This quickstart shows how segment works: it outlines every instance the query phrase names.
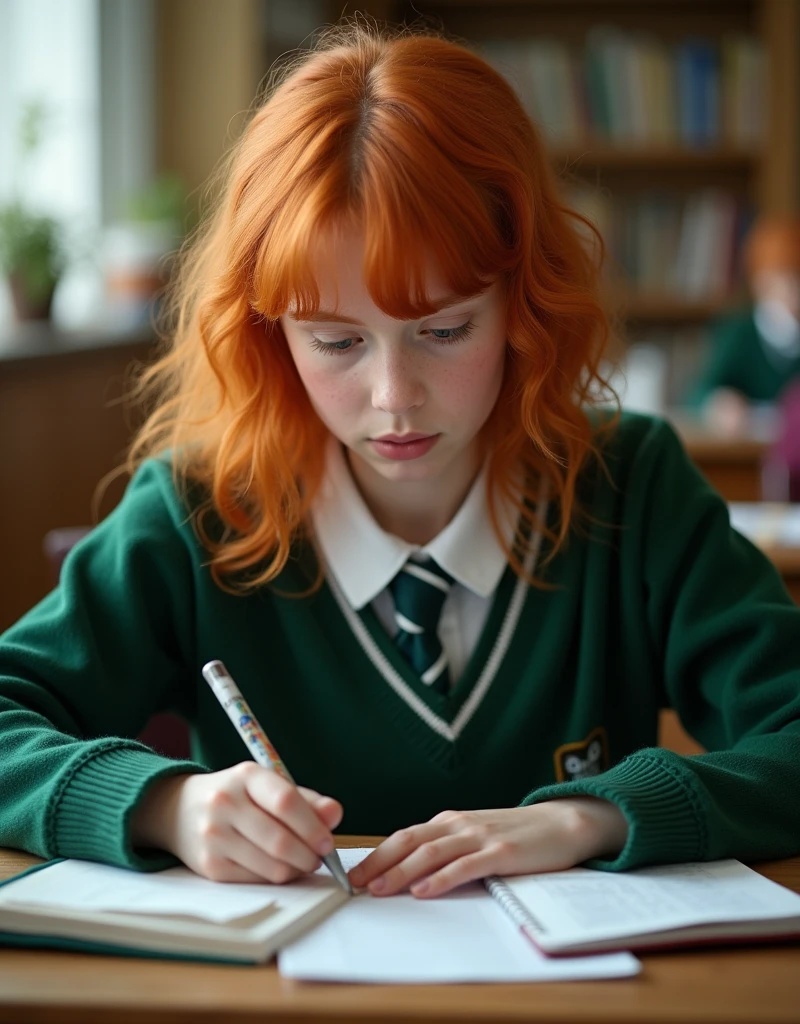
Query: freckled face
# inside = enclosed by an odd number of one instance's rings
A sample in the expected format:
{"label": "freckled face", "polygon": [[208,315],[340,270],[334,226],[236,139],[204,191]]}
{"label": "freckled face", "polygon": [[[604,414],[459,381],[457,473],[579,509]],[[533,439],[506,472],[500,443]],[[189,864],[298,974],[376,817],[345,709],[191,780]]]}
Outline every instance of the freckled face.
{"label": "freckled face", "polygon": [[504,291],[498,281],[479,295],[464,300],[454,298],[435,272],[428,274],[426,293],[435,300],[439,311],[418,321],[402,321],[389,317],[375,305],[362,278],[364,243],[359,234],[330,237],[314,254],[321,309],[314,322],[296,320],[290,312],[281,316],[281,325],[302,382],[317,413],[334,436],[345,445],[361,464],[360,469],[388,481],[433,481],[445,475],[470,475],[477,467],[478,434],[493,409],[501,387],[506,346]]}

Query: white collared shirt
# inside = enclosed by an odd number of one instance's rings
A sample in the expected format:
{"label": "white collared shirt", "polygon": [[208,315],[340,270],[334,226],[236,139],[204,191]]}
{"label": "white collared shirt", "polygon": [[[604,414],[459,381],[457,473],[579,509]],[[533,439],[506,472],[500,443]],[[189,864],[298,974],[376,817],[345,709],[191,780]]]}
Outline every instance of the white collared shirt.
{"label": "white collared shirt", "polygon": [[[508,562],[491,524],[486,493],[486,467],[478,475],[464,501],[449,524],[425,546],[411,544],[382,530],[358,491],[340,444],[332,440],[327,449],[325,476],[311,512],[317,543],[329,573],[334,576],[352,609],[358,611],[370,604],[391,637],[397,633],[390,583],[408,559],[432,558],[456,580],[442,608],[438,636],[448,657],[452,681],[458,680],[479,638],[497,586]],[[503,529],[509,545],[514,536],[516,512],[509,508],[502,516]]]}

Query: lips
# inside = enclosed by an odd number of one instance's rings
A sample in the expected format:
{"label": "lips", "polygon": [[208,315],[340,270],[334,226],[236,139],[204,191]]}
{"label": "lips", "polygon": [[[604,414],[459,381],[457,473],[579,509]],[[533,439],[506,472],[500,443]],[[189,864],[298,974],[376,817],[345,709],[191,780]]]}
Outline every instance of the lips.
{"label": "lips", "polygon": [[388,434],[372,439],[381,442],[385,442],[401,444],[422,440],[434,435],[423,433],[412,433],[403,434],[403,435]]}
{"label": "lips", "polygon": [[371,439],[369,443],[374,451],[382,458],[394,461],[410,461],[426,455],[438,442],[440,435],[413,432],[402,435],[390,434],[377,438]]}

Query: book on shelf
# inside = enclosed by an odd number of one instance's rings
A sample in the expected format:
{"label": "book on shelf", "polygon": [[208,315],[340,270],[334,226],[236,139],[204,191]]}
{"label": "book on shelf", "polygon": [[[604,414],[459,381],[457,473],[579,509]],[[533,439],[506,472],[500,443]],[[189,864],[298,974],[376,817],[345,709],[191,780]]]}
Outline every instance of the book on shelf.
{"label": "book on shelf", "polygon": [[599,229],[606,246],[609,272],[621,275],[628,291],[634,294],[649,294],[684,302],[710,301],[721,304],[737,292],[741,276],[740,261],[741,243],[753,216],[749,204],[737,194],[722,189],[710,188],[687,193],[652,189],[611,198],[602,190],[585,185],[568,184],[565,189],[565,200]]}
{"label": "book on shelf", "polygon": [[525,40],[490,40],[480,45],[481,54],[512,82],[525,108],[541,128],[549,144],[559,147],[579,146],[600,140],[630,149],[646,147],[701,149],[727,146],[733,149],[755,150],[762,142],[766,116],[766,58],[761,41],[748,34],[726,33],[715,39],[689,37],[670,44],[646,32],[633,32],[599,24],[588,31],[581,47],[549,35]]}
{"label": "book on shelf", "polygon": [[[263,963],[278,950],[280,972],[292,977],[344,981],[507,981],[620,977],[635,974],[641,967],[628,950],[738,941],[772,940],[800,935],[800,897],[733,860],[646,868],[619,874],[581,868],[547,874],[484,879],[432,900],[419,900],[407,893],[379,899],[363,892],[349,898],[325,870],[286,885],[214,883],[179,867],[147,875],[89,862],[64,860],[30,870],[0,885],[0,941],[6,944],[43,945],[133,954]],[[369,854],[369,849],[340,851],[346,870]]]}

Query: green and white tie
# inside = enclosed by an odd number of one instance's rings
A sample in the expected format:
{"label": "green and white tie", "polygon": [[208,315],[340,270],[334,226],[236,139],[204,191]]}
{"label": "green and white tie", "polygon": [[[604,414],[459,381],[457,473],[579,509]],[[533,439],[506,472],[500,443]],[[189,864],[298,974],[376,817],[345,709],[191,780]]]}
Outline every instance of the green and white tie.
{"label": "green and white tie", "polygon": [[394,643],[411,664],[424,683],[441,693],[448,693],[450,686],[450,676],[447,656],[438,637],[437,631],[442,608],[454,580],[431,559],[423,563],[408,561],[390,584],[395,604],[395,619],[398,629]]}

